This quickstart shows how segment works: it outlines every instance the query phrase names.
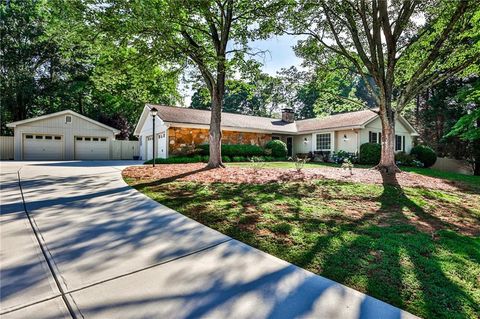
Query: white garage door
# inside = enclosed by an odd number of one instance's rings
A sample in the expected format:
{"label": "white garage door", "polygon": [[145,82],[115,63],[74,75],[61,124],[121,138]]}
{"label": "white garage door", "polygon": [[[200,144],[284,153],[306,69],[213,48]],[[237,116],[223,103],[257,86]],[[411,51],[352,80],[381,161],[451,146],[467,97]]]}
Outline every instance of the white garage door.
{"label": "white garage door", "polygon": [[109,153],[109,144],[107,138],[103,137],[92,137],[77,136],[75,139],[75,159],[80,160],[107,160],[110,158]]}
{"label": "white garage door", "polygon": [[56,135],[25,134],[23,142],[23,160],[63,160],[63,147],[64,141],[62,136]]}
{"label": "white garage door", "polygon": [[146,141],[147,139],[146,148],[146,159],[149,160],[153,158],[152,153],[153,155],[153,140],[152,136],[147,136]]}

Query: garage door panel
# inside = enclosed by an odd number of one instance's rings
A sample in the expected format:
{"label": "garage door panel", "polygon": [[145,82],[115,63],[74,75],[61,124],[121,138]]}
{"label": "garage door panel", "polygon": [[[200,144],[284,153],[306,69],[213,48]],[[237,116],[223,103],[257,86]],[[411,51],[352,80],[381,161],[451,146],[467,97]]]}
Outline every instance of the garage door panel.
{"label": "garage door panel", "polygon": [[23,160],[63,160],[63,150],[64,140],[62,136],[54,135],[26,134],[23,139]]}
{"label": "garage door panel", "polygon": [[104,137],[75,137],[75,159],[80,160],[107,160],[111,157],[109,155],[110,153],[108,139]]}

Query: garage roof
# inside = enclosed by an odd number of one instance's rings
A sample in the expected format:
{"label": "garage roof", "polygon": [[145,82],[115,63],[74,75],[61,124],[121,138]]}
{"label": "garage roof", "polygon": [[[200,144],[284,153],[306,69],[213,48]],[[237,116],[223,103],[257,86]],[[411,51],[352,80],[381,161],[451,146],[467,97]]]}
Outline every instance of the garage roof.
{"label": "garage roof", "polygon": [[15,128],[17,126],[49,118],[64,115],[72,115],[80,118],[87,121],[104,128],[111,131],[115,134],[119,134],[121,132],[120,131],[116,129],[104,124],[87,117],[71,110],[66,110],[58,112],[57,112],[41,116],[23,120],[10,123],[7,124],[7,127]]}

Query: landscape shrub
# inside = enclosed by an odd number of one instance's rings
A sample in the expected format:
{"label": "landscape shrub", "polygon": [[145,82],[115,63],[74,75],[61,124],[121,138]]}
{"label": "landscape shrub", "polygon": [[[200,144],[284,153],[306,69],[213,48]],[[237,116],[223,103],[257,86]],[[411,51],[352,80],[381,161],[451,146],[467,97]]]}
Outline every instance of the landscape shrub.
{"label": "landscape shrub", "polygon": [[404,166],[419,167],[423,167],[424,165],[423,163],[415,159],[415,156],[408,154],[404,152],[400,152],[395,154],[395,161],[398,166]]}
{"label": "landscape shrub", "polygon": [[[259,146],[255,145],[243,144],[222,144],[221,148],[222,156],[231,156],[229,157],[238,156],[250,157],[253,156],[260,156],[264,154],[263,149]],[[203,144],[197,147],[202,150],[199,152],[203,155],[209,155],[209,144]]]}
{"label": "landscape shrub", "polygon": [[222,162],[226,163],[231,162],[231,160],[229,156],[227,156],[223,155],[222,158]]}
{"label": "landscape shrub", "polygon": [[[156,164],[167,164],[188,163],[198,163],[203,161],[203,157],[198,155],[190,157],[182,156],[176,156],[165,159],[163,158],[156,158],[155,161]],[[146,161],[145,160],[144,164],[153,164],[153,159],[150,160]]]}
{"label": "landscape shrub", "polygon": [[331,159],[334,162],[338,164],[341,164],[345,162],[346,161],[348,161],[352,163],[357,163],[358,161],[358,157],[356,153],[351,153],[341,150],[337,151],[339,152],[333,152]]}
{"label": "landscape shrub", "polygon": [[202,162],[207,163],[209,162],[209,155],[204,155],[200,158],[202,158]]}
{"label": "landscape shrub", "polygon": [[381,154],[381,146],[380,144],[372,143],[365,143],[360,146],[360,151],[359,162],[362,164],[371,164],[375,165],[379,163],[380,162]]}
{"label": "landscape shrub", "polygon": [[264,157],[264,161],[271,162],[276,161],[276,158],[272,156],[264,156],[263,159]]}
{"label": "landscape shrub", "polygon": [[242,156],[235,156],[233,157],[232,158],[232,162],[246,162],[249,160],[246,157]]}
{"label": "landscape shrub", "polygon": [[280,157],[285,158],[287,155],[287,146],[283,141],[277,140],[271,140],[265,145],[265,149],[271,151],[268,151],[269,155],[280,158]]}
{"label": "landscape shrub", "polygon": [[414,147],[413,147],[410,154],[413,156],[422,163],[423,163],[423,166],[427,168],[432,166],[436,162],[437,156],[434,150],[431,148],[427,146],[423,145],[418,145]]}

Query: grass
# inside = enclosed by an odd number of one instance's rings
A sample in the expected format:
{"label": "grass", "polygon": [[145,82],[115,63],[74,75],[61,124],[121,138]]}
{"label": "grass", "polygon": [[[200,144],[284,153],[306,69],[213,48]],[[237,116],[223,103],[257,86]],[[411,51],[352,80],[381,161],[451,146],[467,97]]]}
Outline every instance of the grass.
{"label": "grass", "polygon": [[[422,175],[438,178],[440,178],[454,182],[458,182],[463,183],[475,189],[480,190],[480,176],[467,175],[463,174],[450,172],[446,172],[430,168],[401,167],[401,170],[417,174]],[[295,168],[294,162],[266,162],[264,168]],[[308,168],[331,167],[340,167],[340,164],[330,163],[315,162],[315,163],[310,162],[305,164],[304,168]],[[227,163],[226,166],[247,167],[251,166],[251,163],[245,162],[247,163]],[[357,168],[371,168],[372,165],[355,164],[354,167]]]}
{"label": "grass", "polygon": [[[445,192],[420,188],[408,188],[402,189],[391,186],[371,185],[325,180],[306,183],[237,184],[219,183],[208,184],[174,181],[162,184],[156,184],[145,181],[128,179],[129,183],[152,198],[206,225],[257,248],[318,274],[324,276],[385,301],[422,317],[431,318],[478,318],[480,314],[480,240],[477,234],[480,216],[480,196],[475,193]],[[270,167],[289,167],[290,163],[269,163]]]}

